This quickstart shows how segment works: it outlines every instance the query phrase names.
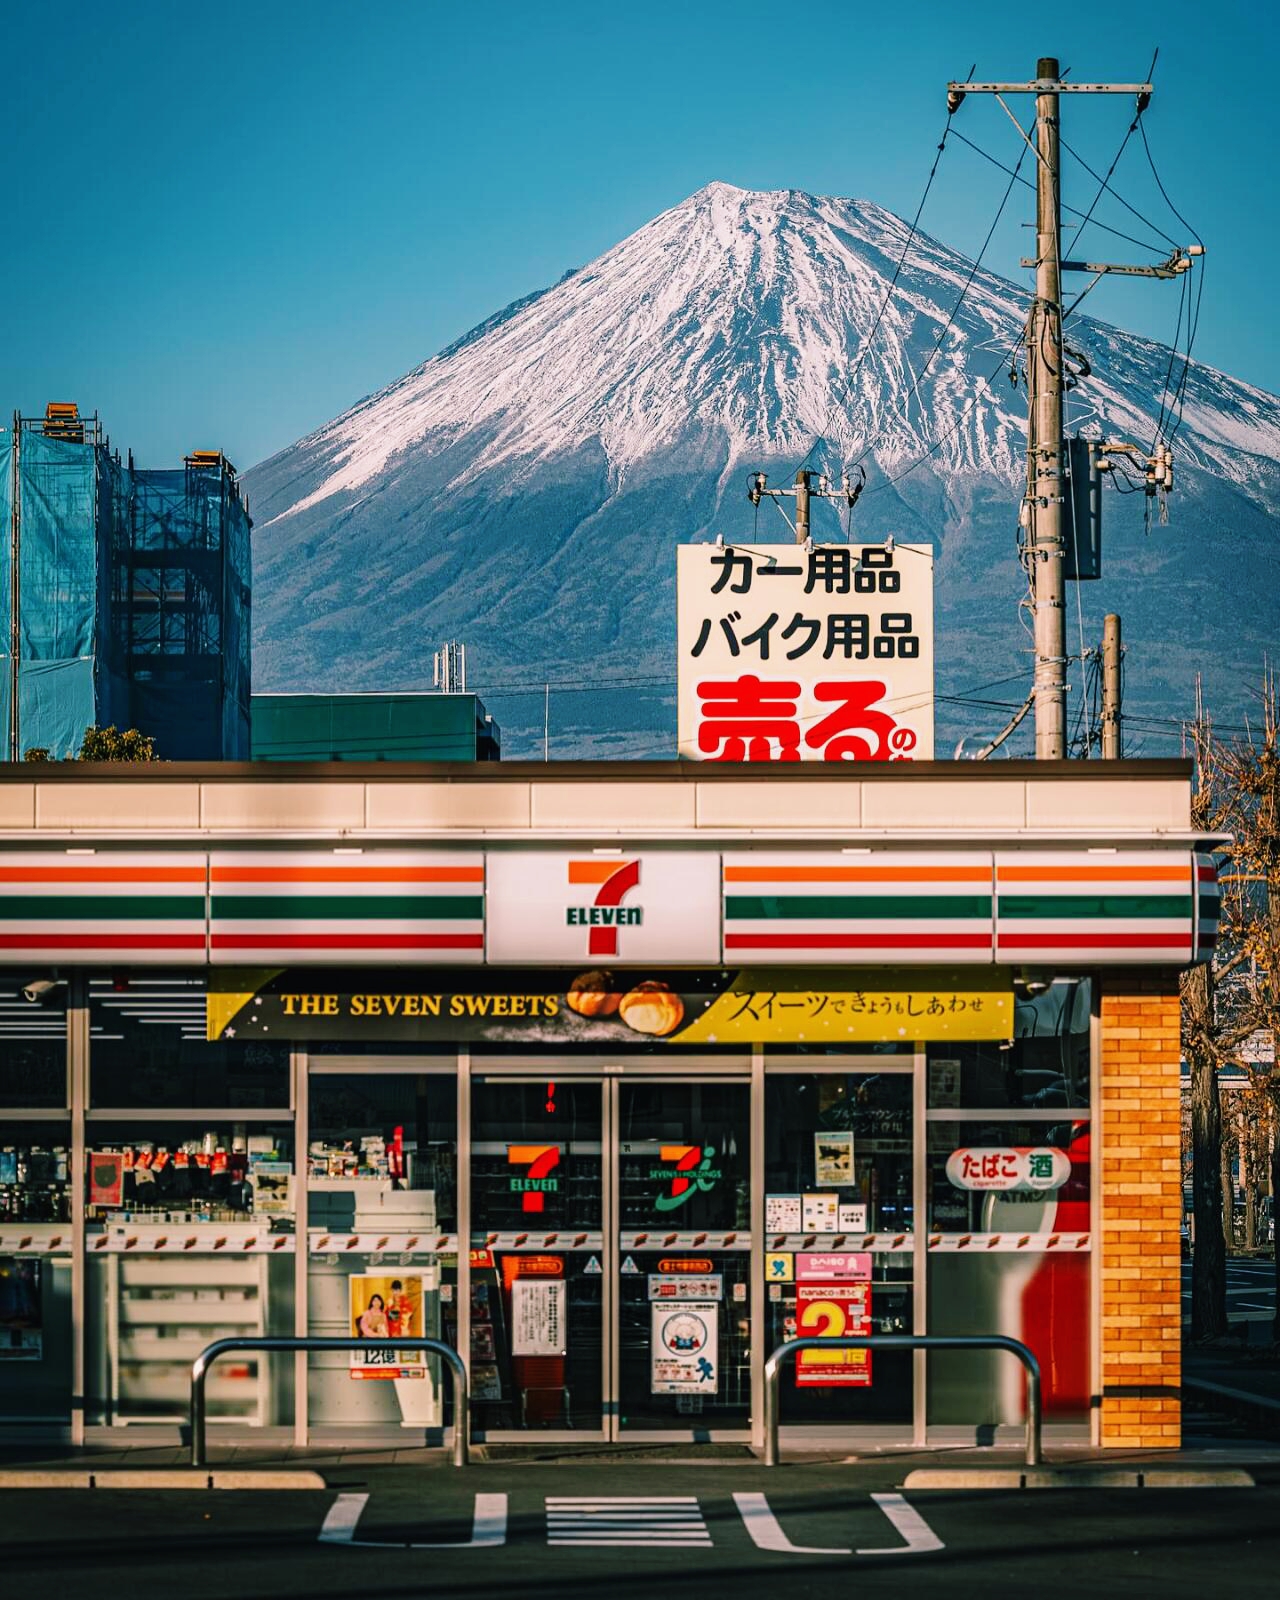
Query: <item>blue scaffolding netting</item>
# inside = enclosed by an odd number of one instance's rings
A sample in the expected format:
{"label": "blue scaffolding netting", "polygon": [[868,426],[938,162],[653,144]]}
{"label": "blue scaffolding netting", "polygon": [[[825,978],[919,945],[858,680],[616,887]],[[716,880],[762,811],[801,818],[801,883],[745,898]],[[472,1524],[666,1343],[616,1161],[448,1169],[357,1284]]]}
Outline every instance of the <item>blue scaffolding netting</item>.
{"label": "blue scaffolding netting", "polygon": [[[166,759],[248,759],[249,693],[250,524],[232,472],[220,457],[176,470],[143,470],[123,463],[101,443],[46,435],[38,425],[20,424],[14,433],[0,438],[0,729],[10,760],[38,747],[57,760],[75,755],[89,726],[135,727],[155,740],[157,754]],[[17,621],[16,671],[12,638]]]}

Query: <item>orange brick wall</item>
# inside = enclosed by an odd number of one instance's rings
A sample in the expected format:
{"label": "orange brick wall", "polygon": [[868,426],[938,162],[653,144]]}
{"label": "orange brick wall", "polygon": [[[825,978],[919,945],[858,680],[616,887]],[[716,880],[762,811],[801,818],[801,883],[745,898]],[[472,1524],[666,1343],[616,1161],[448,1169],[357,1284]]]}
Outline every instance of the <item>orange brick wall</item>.
{"label": "orange brick wall", "polygon": [[1178,1447],[1180,1439],[1181,1326],[1179,1225],[1181,1208],[1179,1098],[1179,1004],[1176,972],[1108,972],[1102,979],[1100,1061],[1100,1272],[1101,1443],[1115,1447]]}

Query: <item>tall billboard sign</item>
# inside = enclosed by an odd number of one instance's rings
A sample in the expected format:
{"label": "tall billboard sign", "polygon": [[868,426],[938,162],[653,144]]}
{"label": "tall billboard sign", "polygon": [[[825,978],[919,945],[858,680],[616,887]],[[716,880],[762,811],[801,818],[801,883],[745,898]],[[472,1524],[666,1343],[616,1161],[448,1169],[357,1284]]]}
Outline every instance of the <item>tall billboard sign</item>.
{"label": "tall billboard sign", "polygon": [[685,759],[731,761],[866,760],[929,760],[934,754],[933,555],[928,545],[726,545],[680,545],[678,555],[679,753]]}

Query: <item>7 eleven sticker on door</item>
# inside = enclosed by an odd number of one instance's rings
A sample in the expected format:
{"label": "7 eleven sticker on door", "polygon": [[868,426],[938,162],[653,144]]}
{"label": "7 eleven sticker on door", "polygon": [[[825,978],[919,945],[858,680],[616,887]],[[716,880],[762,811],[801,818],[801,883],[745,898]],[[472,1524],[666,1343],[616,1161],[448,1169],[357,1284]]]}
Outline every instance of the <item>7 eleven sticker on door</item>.
{"label": "7 eleven sticker on door", "polygon": [[[835,1337],[871,1334],[871,1285],[863,1282],[797,1283],[797,1337]],[[830,1351],[812,1350],[798,1352],[796,1359],[796,1386],[871,1386],[871,1351],[863,1349],[836,1348]]]}
{"label": "7 eleven sticker on door", "polygon": [[492,852],[487,859],[486,955],[489,962],[518,964],[575,963],[718,963],[720,959],[719,860],[712,852],[589,850],[574,852]]}

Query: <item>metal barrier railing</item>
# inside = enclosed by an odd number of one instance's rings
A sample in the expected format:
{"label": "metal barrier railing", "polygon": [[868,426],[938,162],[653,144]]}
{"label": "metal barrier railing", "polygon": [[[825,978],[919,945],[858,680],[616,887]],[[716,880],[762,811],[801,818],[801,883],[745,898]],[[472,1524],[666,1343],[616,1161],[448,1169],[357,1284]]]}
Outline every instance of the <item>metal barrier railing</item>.
{"label": "metal barrier railing", "polygon": [[1033,1352],[1020,1341],[1001,1335],[881,1335],[808,1337],[786,1342],[775,1349],[766,1360],[764,1375],[764,1404],[765,1466],[777,1466],[779,1461],[779,1416],[778,1387],[782,1366],[790,1357],[806,1350],[860,1349],[877,1350],[965,1350],[988,1349],[1004,1350],[1016,1356],[1026,1369],[1028,1386],[1026,1424],[1025,1463],[1030,1467],[1041,1465],[1041,1380],[1039,1364]]}
{"label": "metal barrier railing", "polygon": [[469,1390],[465,1367],[456,1350],[440,1341],[424,1338],[371,1339],[350,1337],[250,1336],[219,1339],[208,1345],[192,1363],[190,1401],[191,1466],[206,1466],[206,1378],[215,1361],[229,1352],[253,1352],[374,1351],[390,1354],[406,1350],[421,1351],[438,1356],[450,1370],[453,1388],[454,1412],[453,1465],[468,1465],[469,1439]]}

